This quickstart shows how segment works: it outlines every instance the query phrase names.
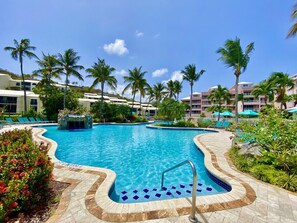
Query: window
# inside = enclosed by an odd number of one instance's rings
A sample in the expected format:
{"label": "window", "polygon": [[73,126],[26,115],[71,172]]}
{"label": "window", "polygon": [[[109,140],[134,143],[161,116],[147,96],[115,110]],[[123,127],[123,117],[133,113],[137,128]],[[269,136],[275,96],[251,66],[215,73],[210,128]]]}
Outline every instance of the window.
{"label": "window", "polygon": [[0,106],[1,108],[5,108],[5,112],[8,113],[16,113],[16,111],[17,105],[16,107],[17,101],[17,97],[12,97],[0,96]]}
{"label": "window", "polygon": [[30,102],[30,108],[35,111],[37,111],[37,99],[31,99]]}

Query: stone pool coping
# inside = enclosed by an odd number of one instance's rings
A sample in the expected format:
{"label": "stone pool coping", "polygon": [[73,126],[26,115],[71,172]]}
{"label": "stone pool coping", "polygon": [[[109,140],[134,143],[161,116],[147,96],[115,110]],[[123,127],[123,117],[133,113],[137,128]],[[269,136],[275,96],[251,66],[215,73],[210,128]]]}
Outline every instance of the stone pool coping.
{"label": "stone pool coping", "polygon": [[[108,169],[74,165],[65,165],[54,156],[58,143],[41,135],[47,130],[40,128],[34,130],[34,136],[40,140],[46,141],[50,145],[50,149],[48,153],[55,165],[55,169],[69,171],[86,174],[91,174],[99,176],[90,187],[87,192],[84,199],[86,208],[92,215],[101,220],[117,222],[139,221],[181,216],[190,214],[191,208],[191,198],[183,198],[154,201],[139,203],[128,203],[130,204],[117,203],[111,200],[108,195],[109,191],[116,177],[116,173]],[[229,184],[233,189],[229,192],[221,194],[197,197],[196,204],[196,212],[212,212],[245,206],[254,202],[256,198],[255,192],[250,185],[220,167],[222,165],[228,165],[225,157],[220,154],[216,154],[203,144],[200,139],[204,134],[194,137],[194,142],[205,155],[205,165],[210,172],[216,177]],[[48,222],[54,222],[62,216],[70,202],[69,193],[82,181],[76,180],[72,180],[68,178],[59,178],[58,180],[72,184],[63,194],[57,211]],[[209,134],[221,134],[224,130],[219,130],[215,133],[206,133]]]}

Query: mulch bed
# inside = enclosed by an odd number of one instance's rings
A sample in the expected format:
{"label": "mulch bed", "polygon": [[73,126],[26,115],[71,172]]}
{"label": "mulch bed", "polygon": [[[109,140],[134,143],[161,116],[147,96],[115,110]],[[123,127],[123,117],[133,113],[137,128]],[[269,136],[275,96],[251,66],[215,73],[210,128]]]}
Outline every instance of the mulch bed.
{"label": "mulch bed", "polygon": [[26,223],[37,223],[46,222],[51,216],[57,208],[60,200],[61,195],[65,189],[69,186],[69,185],[70,184],[57,181],[51,181],[49,185],[49,191],[47,195],[35,206],[37,207],[28,211],[19,213],[15,216],[11,216],[11,219],[7,222],[11,223],[13,222]]}

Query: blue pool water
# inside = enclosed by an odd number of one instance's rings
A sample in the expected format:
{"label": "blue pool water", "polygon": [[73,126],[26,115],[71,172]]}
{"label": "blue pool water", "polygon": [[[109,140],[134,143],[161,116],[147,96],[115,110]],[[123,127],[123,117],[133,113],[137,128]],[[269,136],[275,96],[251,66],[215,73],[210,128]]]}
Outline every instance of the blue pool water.
{"label": "blue pool water", "polygon": [[187,197],[191,196],[192,188],[192,172],[190,167],[186,165],[165,174],[165,182],[163,190],[161,190],[161,176],[163,171],[188,159],[193,161],[197,170],[198,180],[197,195],[203,195],[223,193],[231,189],[209,174],[204,165],[204,155],[195,145],[193,141],[194,136],[205,132],[197,130],[174,130],[154,129],[146,128],[145,125],[96,125],[93,129],[83,130],[57,130],[55,126],[43,127],[47,129],[45,136],[54,140],[58,143],[58,148],[56,152],[56,157],[60,160],[68,163],[106,168],[110,169],[116,172],[117,176],[113,189],[110,193],[110,198],[116,201],[125,203],[174,198],[179,197]]}

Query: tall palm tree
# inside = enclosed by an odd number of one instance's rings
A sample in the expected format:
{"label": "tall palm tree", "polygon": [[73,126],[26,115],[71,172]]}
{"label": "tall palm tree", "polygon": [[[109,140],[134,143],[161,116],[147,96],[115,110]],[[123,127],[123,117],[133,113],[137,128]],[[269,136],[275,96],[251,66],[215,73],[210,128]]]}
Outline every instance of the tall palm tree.
{"label": "tall palm tree", "polygon": [[238,94],[238,102],[241,101],[242,102],[243,112],[244,110],[244,94],[242,93],[240,94]]}
{"label": "tall palm tree", "polygon": [[181,82],[177,80],[175,80],[174,83],[174,91],[176,96],[176,100],[179,100],[179,94],[181,93],[182,89],[182,82]]}
{"label": "tall palm tree", "polygon": [[246,69],[250,59],[250,54],[254,49],[254,44],[253,42],[248,44],[244,52],[243,52],[242,48],[240,44],[240,39],[236,37],[236,38],[237,39],[233,40],[228,39],[225,43],[223,48],[218,48],[217,53],[221,54],[221,57],[217,60],[222,60],[227,66],[228,67],[232,67],[234,70],[234,74],[236,78],[235,83],[235,105],[236,125],[238,122],[238,87],[239,77]]}
{"label": "tall palm tree", "polygon": [[256,85],[251,93],[257,98],[260,98],[258,97],[263,96],[264,98],[264,102],[266,106],[268,102],[273,101],[274,97],[274,94],[275,88],[272,84],[271,81],[266,80],[261,82],[257,85]]}
{"label": "tall palm tree", "polygon": [[154,100],[155,96],[154,91],[152,87],[148,85],[145,90],[146,94],[148,97],[146,111],[148,110],[148,107],[150,103]]}
{"label": "tall palm tree", "polygon": [[281,111],[283,104],[286,108],[286,102],[285,98],[286,92],[286,88],[292,89],[294,86],[294,82],[292,78],[287,74],[282,72],[275,72],[270,76],[269,80],[275,88],[275,89],[277,96],[275,101],[279,103],[281,103]]}
{"label": "tall palm tree", "polygon": [[[144,71],[144,72],[141,71],[142,67],[140,66],[139,68],[135,67],[133,70],[129,70],[129,74],[128,76],[124,76],[124,83],[128,83],[126,87],[123,89],[122,94],[123,94],[129,89],[131,89],[133,97],[132,102],[131,115],[133,111],[133,110],[136,93],[142,89],[139,88],[143,88],[140,86],[144,85],[144,75],[148,72]],[[144,92],[140,92],[140,96],[142,93]],[[141,95],[140,97],[142,97]]]}
{"label": "tall palm tree", "polygon": [[16,60],[19,60],[20,64],[21,73],[22,79],[22,84],[24,92],[24,111],[26,114],[27,110],[27,101],[26,92],[25,77],[23,71],[23,61],[24,57],[28,57],[29,59],[34,58],[39,58],[31,51],[33,51],[37,48],[33,46],[30,46],[30,40],[28,39],[21,39],[21,41],[19,43],[15,38],[14,40],[14,47],[8,46],[3,49],[6,51],[10,51],[11,53],[12,58]]}
{"label": "tall palm tree", "polygon": [[142,106],[141,101],[142,103],[142,97],[145,97],[146,91],[146,90],[149,86],[149,84],[148,84],[146,79],[143,78],[139,83],[138,90],[139,88],[139,94],[140,100],[139,98],[140,108],[140,112],[142,116]]}
{"label": "tall palm tree", "polygon": [[103,117],[102,110],[103,106],[104,94],[104,88],[105,82],[111,89],[115,90],[117,86],[117,79],[113,76],[110,74],[116,69],[106,64],[104,59],[102,59],[102,60],[98,58],[98,62],[95,62],[93,66],[90,68],[86,69],[86,73],[91,73],[85,77],[90,77],[95,78],[90,88],[92,89],[97,85],[100,83],[101,85],[101,97],[100,112],[101,120]]}
{"label": "tall palm tree", "polygon": [[[297,31],[297,22],[295,21],[295,22],[292,27],[291,27],[289,32],[287,36],[287,38],[290,37],[294,37],[296,35]],[[297,16],[297,4],[295,4],[292,11],[291,16],[292,19],[294,20],[296,20]]]}
{"label": "tall palm tree", "polygon": [[158,109],[159,107],[161,102],[165,96],[166,94],[165,89],[166,91],[166,88],[163,83],[159,83],[161,82],[157,83],[153,86],[154,95]]}
{"label": "tall palm tree", "polygon": [[168,94],[167,97],[171,99],[175,96],[175,88],[174,81],[172,80],[168,81],[167,84],[166,89],[168,90]]}
{"label": "tall palm tree", "polygon": [[62,70],[59,66],[58,68],[58,61],[56,55],[49,55],[51,54],[45,55],[43,52],[43,59],[36,61],[40,68],[41,69],[35,70],[33,71],[33,75],[36,76],[41,77],[41,81],[38,83],[42,86],[48,86],[53,84],[54,83],[52,79],[53,78],[61,79],[59,74],[63,71]]}
{"label": "tall palm tree", "polygon": [[59,64],[63,70],[62,74],[63,73],[64,73],[66,77],[65,81],[65,85],[63,103],[63,107],[65,110],[66,98],[67,89],[69,82],[69,77],[72,75],[79,79],[79,80],[83,80],[83,78],[81,74],[77,71],[85,68],[81,65],[77,65],[78,61],[80,60],[80,56],[77,55],[79,54],[72,49],[66,49],[63,55],[59,53],[58,56],[58,60]]}
{"label": "tall palm tree", "polygon": [[230,104],[231,94],[226,87],[222,87],[221,85],[218,85],[217,88],[213,89],[208,96],[208,98],[212,103],[216,103],[217,105],[217,111],[219,112],[218,116],[218,120],[220,119],[220,115],[222,104],[226,102],[226,104]]}
{"label": "tall palm tree", "polygon": [[195,82],[199,80],[202,75],[205,71],[204,69],[200,70],[197,74],[196,71],[196,66],[194,64],[190,64],[186,66],[184,70],[181,71],[181,72],[183,75],[183,80],[185,80],[189,82],[190,84],[190,117],[191,119],[192,107],[192,100],[193,86]]}

